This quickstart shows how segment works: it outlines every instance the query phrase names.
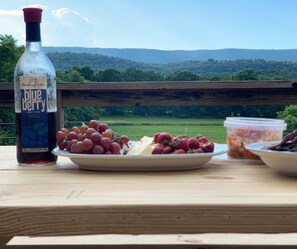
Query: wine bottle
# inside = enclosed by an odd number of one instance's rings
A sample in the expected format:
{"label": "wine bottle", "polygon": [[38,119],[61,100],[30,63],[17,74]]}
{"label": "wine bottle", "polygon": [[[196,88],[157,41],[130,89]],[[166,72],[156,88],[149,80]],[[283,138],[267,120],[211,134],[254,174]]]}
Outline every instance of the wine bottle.
{"label": "wine bottle", "polygon": [[56,131],[56,114],[57,110],[56,95],[56,81],[55,70],[51,62],[43,50],[41,42],[40,26],[42,14],[42,9],[36,8],[23,8],[24,20],[26,24],[26,42],[25,51],[17,63],[15,68],[14,77],[15,103],[16,123],[17,159],[19,165],[27,166],[34,165],[48,165],[53,164],[57,161],[57,157],[52,154],[52,150],[56,145],[55,135]]}

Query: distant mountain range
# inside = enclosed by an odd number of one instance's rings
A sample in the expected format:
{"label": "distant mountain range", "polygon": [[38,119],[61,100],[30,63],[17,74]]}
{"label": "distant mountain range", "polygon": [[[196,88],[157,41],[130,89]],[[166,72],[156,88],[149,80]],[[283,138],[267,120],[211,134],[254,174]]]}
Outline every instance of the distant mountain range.
{"label": "distant mountain range", "polygon": [[251,69],[259,74],[274,75],[280,76],[282,79],[293,78],[297,78],[297,62],[291,61],[282,61],[257,59],[225,60],[217,61],[219,60],[209,59],[205,61],[187,61],[166,63],[150,63],[138,62],[117,57],[96,54],[82,53],[75,53],[67,52],[61,53],[57,52],[47,53],[47,54],[57,70],[68,70],[74,67],[89,67],[95,70],[103,70],[108,68],[112,68],[117,70],[122,71],[128,68],[133,68],[148,71],[152,71],[164,74],[170,74],[179,71],[189,71],[204,77],[221,75],[239,72],[244,69]]}
{"label": "distant mountain range", "polygon": [[282,50],[260,49],[231,49],[209,50],[175,50],[169,51],[165,50],[145,49],[128,49],[106,48],[94,48],[72,47],[45,47],[45,53],[52,53],[56,52],[61,53],[69,52],[74,53],[79,53],[96,54],[127,59],[133,61],[147,63],[165,64],[166,63],[188,61],[206,61],[209,59],[220,60],[218,61],[227,60],[252,59],[259,59],[279,61],[297,61],[297,49]]}

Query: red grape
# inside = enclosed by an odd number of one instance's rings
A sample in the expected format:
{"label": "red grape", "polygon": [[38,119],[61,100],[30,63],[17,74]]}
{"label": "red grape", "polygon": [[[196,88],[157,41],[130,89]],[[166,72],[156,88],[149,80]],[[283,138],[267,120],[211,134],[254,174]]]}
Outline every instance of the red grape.
{"label": "red grape", "polygon": [[93,129],[98,130],[99,123],[97,122],[99,121],[93,120],[92,119],[89,123],[89,127],[91,128],[95,128]]}
{"label": "red grape", "polygon": [[114,131],[112,129],[108,128],[106,131],[110,132],[113,136],[114,135]]}
{"label": "red grape", "polygon": [[157,139],[157,142],[164,145],[166,144],[170,144],[169,143],[173,137],[169,134],[164,132],[162,133],[160,133]]}
{"label": "red grape", "polygon": [[66,149],[68,152],[71,152],[71,148],[72,142],[70,141],[66,141],[67,144]]}
{"label": "red grape", "polygon": [[112,139],[113,135],[110,131],[107,130],[103,132],[102,135],[102,136],[107,138]]}
{"label": "red grape", "polygon": [[192,149],[198,149],[200,146],[199,141],[195,138],[189,138],[188,142],[189,144],[189,148]]}
{"label": "red grape", "polygon": [[71,128],[71,132],[72,131],[78,134],[80,131],[80,129],[76,126],[75,126]]}
{"label": "red grape", "polygon": [[57,132],[55,138],[56,136],[57,141],[63,141],[64,140],[66,136],[64,132],[60,131]]}
{"label": "red grape", "polygon": [[159,146],[157,146],[153,149],[152,154],[162,154],[163,152],[163,147]]}
{"label": "red grape", "polygon": [[127,136],[123,135],[120,137],[120,143],[124,144],[128,144],[129,140],[129,138]]}
{"label": "red grape", "polygon": [[169,134],[165,132],[159,132],[154,135],[155,148],[152,153],[153,154],[170,154],[174,153],[178,154],[191,153],[198,153],[213,152],[214,150],[214,144],[209,142],[208,138],[202,135],[198,135],[194,137],[189,137],[185,135],[182,135],[174,137]]}
{"label": "red grape", "polygon": [[199,136],[198,140],[200,143],[204,143],[204,144],[209,142],[208,138],[204,136],[200,137]]}
{"label": "red grape", "polygon": [[115,142],[112,142],[110,145],[109,149],[112,154],[120,154],[120,152],[121,148],[119,144]]}
{"label": "red grape", "polygon": [[174,152],[177,154],[185,154],[186,153],[183,149],[179,149]]}
{"label": "red grape", "polygon": [[93,128],[88,128],[86,132],[86,137],[90,139],[91,138],[91,134],[95,133],[97,131]]}
{"label": "red grape", "polygon": [[71,141],[71,140],[76,139],[78,138],[78,134],[76,132],[72,131],[68,133],[67,138],[67,139]]}
{"label": "red grape", "polygon": [[180,138],[179,145],[179,149],[181,149],[186,152],[189,150],[189,145],[188,138],[182,138],[181,140]]}
{"label": "red grape", "polygon": [[103,123],[100,123],[98,127],[99,132],[102,133],[108,129],[108,128],[107,124]]}
{"label": "red grape", "polygon": [[76,143],[79,141],[76,139],[74,139],[70,141],[67,141],[67,150],[71,151],[69,150],[71,150],[71,145]]}
{"label": "red grape", "polygon": [[106,151],[110,149],[109,148],[111,144],[111,140],[109,138],[105,137],[103,137],[100,141],[99,143]]}
{"label": "red grape", "polygon": [[214,144],[212,143],[208,143],[204,144],[202,148],[203,148],[204,152],[205,152],[208,153],[206,152],[210,153],[214,151]]}
{"label": "red grape", "polygon": [[85,138],[85,134],[79,133],[81,134],[78,134],[77,140],[79,141],[83,141]]}
{"label": "red grape", "polygon": [[71,147],[71,152],[74,153],[82,153],[83,151],[83,142],[81,141],[77,141],[77,142],[72,144]]}
{"label": "red grape", "polygon": [[166,147],[162,144],[158,143],[157,142],[156,147],[159,147],[163,149]]}
{"label": "red grape", "polygon": [[85,134],[86,132],[89,127],[87,125],[83,124],[80,128],[80,132],[81,134]]}
{"label": "red grape", "polygon": [[92,150],[92,153],[95,154],[104,154],[104,148],[100,145],[95,145]]}
{"label": "red grape", "polygon": [[57,142],[59,149],[68,151],[72,153],[76,153],[107,154],[120,154],[122,146],[129,143],[129,138],[124,135],[120,136],[116,136],[113,130],[108,128],[107,123],[100,123],[95,120],[90,120],[89,125],[83,124],[80,127],[74,126],[70,129],[70,133],[66,128],[63,128],[55,134]]}
{"label": "red grape", "polygon": [[67,142],[63,140],[63,141],[58,142],[58,145],[59,149],[63,150],[67,148]]}
{"label": "red grape", "polygon": [[158,143],[158,136],[162,133],[160,132],[159,132],[155,134],[154,137],[154,143]]}
{"label": "red grape", "polygon": [[87,138],[83,140],[83,144],[82,146],[83,150],[87,152],[88,151],[90,151],[93,147],[94,144],[92,143],[94,142],[90,141],[92,140]]}
{"label": "red grape", "polygon": [[66,136],[69,132],[69,130],[65,128],[61,128],[61,130]]}
{"label": "red grape", "polygon": [[166,146],[163,151],[163,154],[168,154],[172,153],[172,148],[168,146]]}
{"label": "red grape", "polygon": [[92,142],[97,143],[101,140],[102,136],[99,132],[95,132],[91,134],[91,138]]}

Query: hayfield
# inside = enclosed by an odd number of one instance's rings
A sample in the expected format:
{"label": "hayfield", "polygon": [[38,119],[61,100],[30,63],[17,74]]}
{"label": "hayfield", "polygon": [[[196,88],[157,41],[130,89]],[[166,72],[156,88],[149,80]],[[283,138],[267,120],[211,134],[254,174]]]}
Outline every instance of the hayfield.
{"label": "hayfield", "polygon": [[175,136],[178,135],[183,135],[194,136],[200,134],[204,135],[211,139],[213,142],[220,143],[226,143],[226,130],[223,126],[224,120],[220,119],[185,119],[169,117],[157,117],[135,116],[108,116],[99,118],[101,122],[105,122],[118,134],[124,134],[129,136],[130,140],[138,140],[144,136],[153,136],[157,132],[167,132]]}

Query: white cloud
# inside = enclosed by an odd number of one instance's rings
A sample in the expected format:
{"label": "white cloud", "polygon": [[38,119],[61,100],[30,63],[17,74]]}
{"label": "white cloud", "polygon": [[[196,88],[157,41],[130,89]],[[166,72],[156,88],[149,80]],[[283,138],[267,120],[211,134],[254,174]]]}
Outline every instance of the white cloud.
{"label": "white cloud", "polygon": [[22,11],[23,10],[10,10],[0,9],[0,16],[19,16],[23,14]]}
{"label": "white cloud", "polygon": [[22,26],[23,18],[23,11],[21,10],[10,10],[0,9],[0,14],[1,20],[0,25],[1,35],[6,35],[4,34],[12,35],[16,40],[21,41],[25,40],[24,37],[23,24]]}
{"label": "white cloud", "polygon": [[87,18],[83,16],[78,12],[68,8],[59,8],[61,9],[53,10],[50,12],[55,16],[59,17],[63,17],[63,15],[72,14],[74,14],[78,16],[82,19],[88,23],[89,23],[91,22]]}
{"label": "white cloud", "polygon": [[[38,4],[32,4],[24,7],[37,7],[43,9],[42,26],[41,25],[42,33],[42,38],[44,46],[83,46],[87,47],[94,46],[94,31],[93,26],[89,19],[77,11],[69,8],[50,9],[46,6]],[[0,29],[2,35],[7,34],[12,35],[16,40],[17,38],[19,44],[24,44],[25,40],[25,27],[23,19],[23,10],[10,10],[0,9],[0,18],[1,16]]]}
{"label": "white cloud", "polygon": [[24,8],[32,7],[36,8],[40,8],[44,10],[48,10],[48,7],[40,4],[31,4],[29,5],[23,7],[23,8],[19,10],[10,10],[0,9],[0,16],[22,16],[23,14],[23,13],[22,9]]}
{"label": "white cloud", "polygon": [[51,10],[44,14],[48,14],[44,18],[44,30],[46,30],[43,36],[44,44],[48,46],[93,46],[93,26],[87,17],[85,17],[80,13],[74,10],[67,8],[59,8],[61,9]]}

